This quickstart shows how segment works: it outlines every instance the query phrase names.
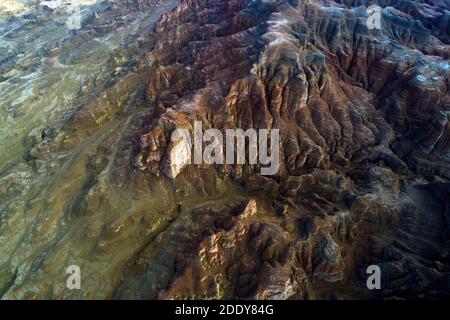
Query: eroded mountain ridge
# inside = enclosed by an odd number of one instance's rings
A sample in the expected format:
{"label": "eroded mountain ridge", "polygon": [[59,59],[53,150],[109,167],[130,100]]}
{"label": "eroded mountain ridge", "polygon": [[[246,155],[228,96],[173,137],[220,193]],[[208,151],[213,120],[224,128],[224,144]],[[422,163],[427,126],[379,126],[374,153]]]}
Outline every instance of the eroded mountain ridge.
{"label": "eroded mountain ridge", "polygon": [[[309,1],[185,0],[168,10],[151,30],[129,41],[140,45],[133,50],[134,60],[97,92],[92,93],[43,131],[45,135],[27,147],[24,163],[8,169],[0,181],[6,187],[0,234],[7,242],[0,255],[0,287],[5,298],[225,298],[294,299],[317,298],[448,298],[449,254],[450,175],[449,6],[445,1]],[[193,131],[194,121],[202,121],[203,129],[280,129],[280,170],[276,176],[260,176],[257,165],[186,165],[169,178],[166,174],[177,149],[170,137],[176,127]],[[74,263],[83,269],[83,290],[75,292],[65,289],[65,268]],[[366,267],[372,263],[382,267],[382,290],[370,291],[365,287]],[[373,3],[382,7],[382,29],[367,29],[367,7]],[[126,0],[118,8],[127,12],[134,10]],[[139,10],[152,10],[153,3],[140,6]],[[30,189],[15,190],[21,183]]]}

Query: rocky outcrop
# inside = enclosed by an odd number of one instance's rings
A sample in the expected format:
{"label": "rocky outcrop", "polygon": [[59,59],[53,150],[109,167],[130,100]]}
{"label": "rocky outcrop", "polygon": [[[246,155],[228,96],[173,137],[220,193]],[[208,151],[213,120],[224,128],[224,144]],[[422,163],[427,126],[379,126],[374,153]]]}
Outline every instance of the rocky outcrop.
{"label": "rocky outcrop", "polygon": [[[354,248],[361,239],[361,233],[395,226],[404,207],[402,178],[413,173],[430,177],[437,175],[448,179],[448,108],[448,36],[427,17],[434,16],[444,18],[446,14],[443,4],[394,2],[382,6],[382,30],[369,30],[365,24],[368,15],[364,8],[356,7],[357,3],[342,2],[342,6],[333,2],[326,6],[314,1],[307,4],[283,1],[213,3],[185,1],[186,6],[164,18],[158,30],[167,34],[166,40],[145,59],[157,69],[157,79],[150,80],[147,95],[150,102],[157,103],[162,119],[175,111],[182,127],[186,119],[199,120],[214,128],[281,128],[282,143],[280,172],[275,179],[260,177],[252,166],[216,168],[219,172],[245,180],[248,192],[262,192],[273,201],[279,201],[274,207],[275,214],[285,218],[288,226],[290,211],[307,210],[320,217],[302,216],[297,236],[304,241],[314,241],[315,249],[310,254],[310,266],[297,266],[293,275],[287,270],[297,264],[286,258],[281,264],[265,263],[258,267],[264,275],[261,279],[256,275],[244,279],[260,284],[244,291],[253,291],[254,297],[281,298],[302,297],[308,290],[304,284],[314,278],[327,282],[346,282],[349,256],[358,255],[355,250],[350,254],[347,246],[336,239],[342,239]],[[191,17],[187,4],[208,15]],[[178,22],[177,37],[173,38],[171,20]],[[167,60],[164,53],[174,47],[178,51]],[[141,143],[138,156],[146,158],[147,150]],[[202,274],[200,270],[188,268],[190,274]],[[222,279],[236,279],[235,275],[227,274]],[[300,283],[296,281],[297,274],[302,274]],[[333,227],[336,233],[324,232]],[[192,179],[193,171],[185,174]],[[188,297],[199,297],[191,292]],[[183,92],[182,98],[173,98]],[[325,186],[333,188],[327,192]]]}
{"label": "rocky outcrop", "polygon": [[[418,46],[428,47],[438,40],[430,36],[411,41],[411,49],[400,39],[391,39],[390,34],[399,34],[393,28],[412,29],[408,24],[413,19],[400,15],[394,24],[396,13],[388,8],[383,17],[383,32],[367,30],[362,22],[366,14],[363,10],[343,9],[335,11],[317,5],[295,6],[283,3],[266,4],[266,10],[260,10],[243,2],[239,11],[230,4],[228,11],[216,8],[216,12],[208,15],[208,23],[213,24],[212,18],[228,24],[227,30],[238,30],[239,37],[235,34],[219,37],[208,32],[200,42],[196,39],[202,30],[202,22],[180,12],[167,17],[184,21],[182,28],[193,28],[190,33],[194,38],[178,37],[169,45],[190,48],[195,42],[199,55],[180,50],[176,60],[190,64],[181,69],[179,63],[157,67],[158,80],[151,79],[148,93],[150,101],[158,101],[183,118],[206,121],[214,128],[282,128],[283,153],[281,175],[295,175],[309,168],[345,168],[357,160],[382,161],[399,173],[406,171],[405,160],[420,165],[422,155],[394,150],[396,134],[402,134],[401,145],[421,146],[428,154],[447,133],[441,114],[448,108],[447,80],[448,76],[448,63],[444,60],[411,51]],[[440,154],[446,154],[447,145],[440,144],[431,157],[438,163],[440,175],[446,175],[447,165],[438,159]],[[173,105],[170,97],[175,93],[192,90],[193,83],[202,88],[194,94],[187,94]],[[305,47],[299,35],[321,42],[314,48]],[[256,17],[248,20],[251,26],[241,26],[238,17],[245,13]],[[160,59],[169,49],[162,41],[160,50],[151,53]],[[263,46],[257,56],[255,39],[259,36]],[[409,125],[412,121],[421,128],[413,134]],[[165,77],[167,89],[153,86],[161,84],[161,76]],[[171,37],[166,23],[159,28]],[[147,153],[145,146],[141,145],[140,158]],[[202,67],[208,60],[211,70]],[[393,41],[398,41],[404,46],[395,46]],[[327,56],[323,54],[324,47],[330,52]],[[252,49],[244,55],[238,52]],[[266,30],[261,23],[268,21]],[[236,58],[227,59],[228,54]],[[197,81],[191,81],[194,74]],[[331,39],[330,34],[337,34]]]}
{"label": "rocky outcrop", "polygon": [[[148,22],[120,40],[124,45],[74,99],[74,107],[55,115],[45,129],[33,129],[24,139],[24,159],[18,166],[10,159],[0,175],[2,221],[0,236],[7,240],[0,250],[0,294],[5,298],[233,299],[448,298],[448,252],[449,226],[450,126],[448,5],[444,1],[377,0],[381,8],[381,29],[367,28],[368,13],[364,6],[372,1],[210,0],[183,0],[179,2],[118,1],[97,14],[65,47],[45,53],[55,74],[83,60],[82,53],[90,48],[81,36],[106,36],[121,24],[121,15]],[[203,129],[280,129],[280,167],[275,175],[261,176],[259,164],[194,164],[185,137],[173,136],[177,128],[194,135],[194,121],[201,121]],[[67,264],[77,264],[87,276],[83,281],[83,290],[75,292],[64,289]],[[365,286],[366,267],[375,263],[382,269],[382,290],[373,292]],[[2,83],[11,84],[14,58],[1,55]],[[139,16],[157,7],[155,14]]]}

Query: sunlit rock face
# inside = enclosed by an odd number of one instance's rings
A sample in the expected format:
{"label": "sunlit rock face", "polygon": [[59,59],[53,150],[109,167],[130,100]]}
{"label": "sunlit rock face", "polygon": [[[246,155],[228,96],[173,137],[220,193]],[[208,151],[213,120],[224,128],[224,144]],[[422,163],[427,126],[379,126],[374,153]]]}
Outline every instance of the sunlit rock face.
{"label": "sunlit rock face", "polygon": [[165,162],[162,164],[164,172],[169,178],[175,179],[176,177],[186,165],[191,164],[191,143],[189,134],[172,134],[171,139],[171,144],[166,148]]}
{"label": "sunlit rock face", "polygon": [[[162,1],[108,1],[79,4],[86,14],[81,29],[73,31],[44,18],[47,13],[64,20],[65,10],[38,9],[20,18],[9,12],[0,29],[14,22],[17,30],[4,36],[6,42],[0,53],[1,89],[0,138],[4,151],[0,168],[0,295],[6,299],[58,298],[175,299],[299,299],[448,298],[450,222],[450,180],[449,9],[445,0],[409,1],[194,0]],[[194,134],[194,121],[201,121],[204,129],[280,129],[280,169],[276,175],[261,176],[260,165],[193,165],[189,145],[171,135],[178,128]],[[78,265],[83,272],[82,290],[67,290],[65,270],[71,265]],[[369,264],[381,267],[381,290],[370,290],[365,286]],[[380,29],[368,27],[367,5],[380,5]],[[36,32],[27,52],[19,53],[17,44],[29,44],[30,29]],[[54,42],[56,34],[65,41]]]}

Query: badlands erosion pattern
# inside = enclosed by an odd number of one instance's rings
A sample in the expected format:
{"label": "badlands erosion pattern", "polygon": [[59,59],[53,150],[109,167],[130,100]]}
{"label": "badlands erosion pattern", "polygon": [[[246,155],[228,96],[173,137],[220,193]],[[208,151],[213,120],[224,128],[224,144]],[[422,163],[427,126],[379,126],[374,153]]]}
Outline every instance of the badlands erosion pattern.
{"label": "badlands erosion pattern", "polygon": [[[450,2],[446,0],[79,0],[75,1],[0,0],[0,298],[7,299],[448,299],[450,295],[450,97]],[[279,130],[279,168],[275,174],[262,175],[262,163],[195,164],[185,161],[191,154],[171,134],[179,128],[194,135],[194,122],[201,122],[203,130]],[[73,290],[67,287],[68,267],[77,266],[81,272],[81,288]],[[367,286],[368,266],[379,268],[382,287],[370,291]]]}

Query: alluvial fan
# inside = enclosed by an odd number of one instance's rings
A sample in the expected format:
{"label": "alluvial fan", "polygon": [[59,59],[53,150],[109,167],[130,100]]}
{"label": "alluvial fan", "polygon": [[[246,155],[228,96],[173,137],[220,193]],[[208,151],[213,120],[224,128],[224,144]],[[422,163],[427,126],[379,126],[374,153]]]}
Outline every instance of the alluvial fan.
{"label": "alluvial fan", "polygon": [[[0,298],[14,299],[448,299],[450,270],[450,3],[444,0],[173,0],[57,1],[5,0],[0,9]],[[228,140],[218,141],[223,132],[259,132],[259,141],[247,135],[241,147],[249,152],[239,161],[229,157]],[[73,267],[81,272],[80,290],[72,290],[68,278]],[[380,271],[381,288],[368,288],[371,266]],[[275,172],[263,174],[269,165],[263,151],[269,149],[267,156],[277,163]],[[276,132],[280,137],[261,144],[261,132]],[[196,161],[198,147],[202,158],[209,152],[214,161]],[[250,150],[260,154],[253,160]],[[230,149],[239,154],[238,144]]]}

